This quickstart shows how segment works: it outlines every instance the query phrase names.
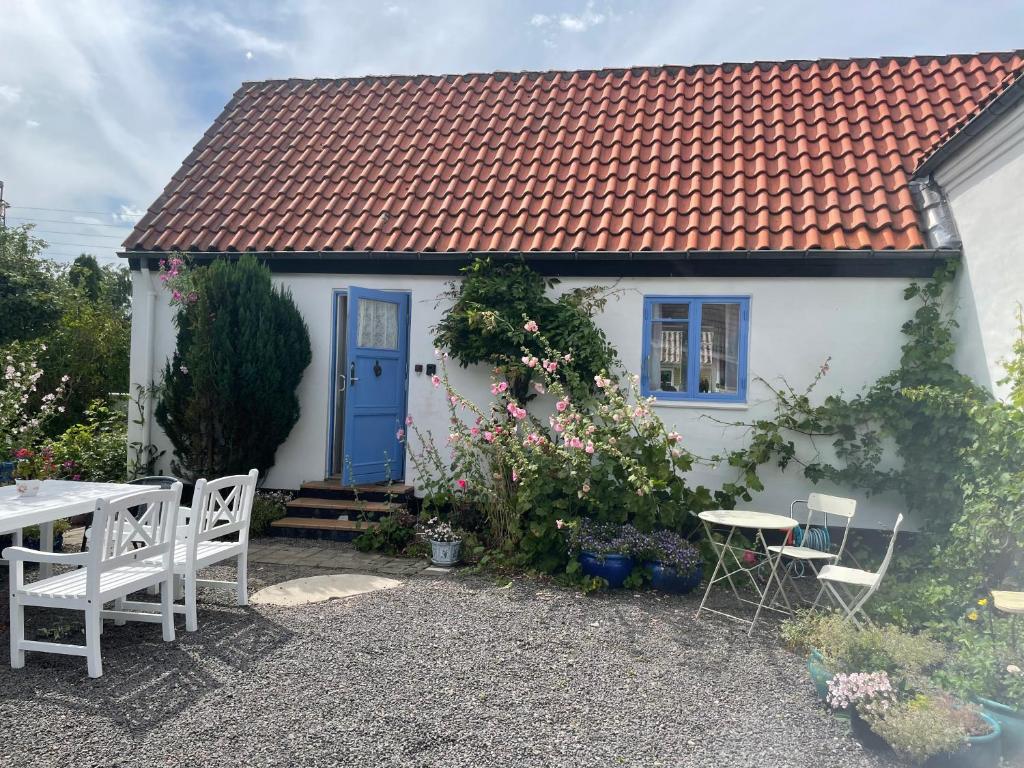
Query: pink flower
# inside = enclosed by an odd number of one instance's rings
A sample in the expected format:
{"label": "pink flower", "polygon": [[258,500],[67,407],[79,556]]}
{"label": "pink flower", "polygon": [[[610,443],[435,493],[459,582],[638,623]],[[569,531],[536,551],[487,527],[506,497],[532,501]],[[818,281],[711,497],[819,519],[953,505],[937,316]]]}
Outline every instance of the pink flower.
{"label": "pink flower", "polygon": [[449,399],[451,403],[452,406],[456,406],[458,404],[459,400],[458,396],[454,395],[451,395]]}
{"label": "pink flower", "polygon": [[565,525],[564,521],[561,519],[556,519],[556,526],[558,529],[562,529]]}
{"label": "pink flower", "polygon": [[543,368],[550,373],[554,373],[557,369],[558,363],[555,361],[544,360],[542,364]]}
{"label": "pink flower", "polygon": [[483,438],[487,443],[492,443],[494,439],[494,433],[490,431],[483,431]]}
{"label": "pink flower", "polygon": [[749,550],[745,550],[742,556],[742,561],[747,565],[752,565],[756,564],[757,560],[757,555],[753,551]]}
{"label": "pink flower", "polygon": [[399,428],[396,433],[396,439],[401,442],[404,439],[405,435],[405,430],[401,428]]}
{"label": "pink flower", "polygon": [[173,300],[178,301],[180,301],[182,297],[182,293],[178,290],[174,290],[173,292],[172,290],[172,296]]}
{"label": "pink flower", "polygon": [[513,482],[518,482],[519,477],[517,472],[515,468],[512,468],[511,478]]}
{"label": "pink flower", "polygon": [[475,437],[479,435],[480,431],[478,427],[474,426],[475,427],[471,427],[470,432],[473,437]]}
{"label": "pink flower", "polygon": [[681,441],[681,436],[677,431],[673,431],[668,434],[668,441],[675,443]]}
{"label": "pink flower", "polygon": [[468,484],[466,480],[463,478],[459,478],[456,482],[457,482],[457,484],[460,489],[465,490]]}
{"label": "pink flower", "polygon": [[431,377],[431,381],[434,387],[437,388],[441,383],[441,379],[438,375],[434,375]]}
{"label": "pink flower", "polygon": [[180,365],[179,369],[182,374],[186,375],[189,373],[189,369],[184,365]]}
{"label": "pink flower", "polygon": [[585,448],[585,452],[588,454],[593,454],[595,451],[595,447],[593,441],[587,441]]}
{"label": "pink flower", "polygon": [[531,333],[535,333],[539,331],[539,327],[537,323],[533,320],[528,320],[524,325],[524,330]]}
{"label": "pink flower", "polygon": [[405,422],[407,426],[411,426],[413,423],[413,418],[411,415],[407,415]]}
{"label": "pink flower", "polygon": [[531,368],[535,368],[538,363],[538,358],[531,356],[523,356],[521,359],[524,364]]}
{"label": "pink flower", "polygon": [[583,447],[583,442],[579,437],[573,436],[567,440],[570,447],[578,449]]}
{"label": "pink flower", "polygon": [[599,388],[605,388],[611,384],[611,380],[602,376],[599,374],[594,376],[595,385]]}
{"label": "pink flower", "polygon": [[563,356],[563,360],[567,363],[572,361],[572,355],[568,353]]}
{"label": "pink flower", "polygon": [[499,383],[492,384],[491,389],[492,395],[498,395],[504,393],[508,388],[508,382],[503,381]]}
{"label": "pink flower", "polygon": [[561,413],[567,409],[569,402],[569,398],[567,397],[559,400],[556,404],[556,410]]}

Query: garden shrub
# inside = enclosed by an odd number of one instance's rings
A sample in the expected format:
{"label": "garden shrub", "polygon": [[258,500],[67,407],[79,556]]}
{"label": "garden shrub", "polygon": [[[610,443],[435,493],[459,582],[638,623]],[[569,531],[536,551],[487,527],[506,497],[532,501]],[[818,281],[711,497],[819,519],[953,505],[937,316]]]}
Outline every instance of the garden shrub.
{"label": "garden shrub", "polygon": [[396,511],[379,519],[377,526],[361,534],[354,542],[356,548],[360,551],[367,552],[373,551],[393,555],[402,554],[415,538],[415,517],[407,512],[403,511]]}
{"label": "garden shrub", "polygon": [[894,704],[877,714],[872,714],[865,718],[872,730],[884,739],[899,756],[920,765],[934,755],[955,752],[966,745],[968,732],[979,729],[977,715],[950,701],[946,697],[922,694]]}
{"label": "garden shrub", "polygon": [[272,522],[286,516],[287,512],[286,503],[291,500],[293,494],[283,491],[258,491],[254,498],[249,534],[252,538],[268,535]]}
{"label": "garden shrub", "polygon": [[[308,329],[288,291],[272,286],[270,271],[249,254],[236,261],[217,259],[208,266],[189,271],[190,292],[183,295],[177,287],[172,287],[172,298],[179,305],[177,345],[172,359],[167,363],[155,415],[174,447],[174,473],[188,479],[244,473],[255,466],[263,477],[274,463],[275,453],[298,420],[300,407],[296,390],[311,357]],[[182,259],[174,258],[166,274],[181,278]]]}
{"label": "garden shrub", "polygon": [[122,482],[126,481],[127,461],[127,421],[125,413],[111,408],[102,401],[95,401],[85,410],[85,421],[68,428],[58,437],[49,443],[54,459],[62,476],[77,480],[104,482]]}

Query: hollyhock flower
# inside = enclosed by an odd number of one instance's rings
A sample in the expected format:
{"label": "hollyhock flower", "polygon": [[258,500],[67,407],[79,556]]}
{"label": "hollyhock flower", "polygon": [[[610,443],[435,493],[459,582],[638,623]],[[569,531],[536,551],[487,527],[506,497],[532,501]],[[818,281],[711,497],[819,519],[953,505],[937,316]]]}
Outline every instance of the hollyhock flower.
{"label": "hollyhock flower", "polygon": [[413,423],[413,418],[411,415],[407,415],[405,422],[407,426],[411,426]]}
{"label": "hollyhock flower", "polygon": [[585,452],[588,454],[593,454],[595,451],[595,444],[591,441],[587,441],[585,448]]}
{"label": "hollyhock flower", "polygon": [[570,447],[578,449],[583,447],[583,442],[579,437],[573,436],[569,441]]}
{"label": "hollyhock flower", "polygon": [[565,522],[561,519],[556,519],[555,523],[556,523],[556,528],[561,529],[565,527]]}
{"label": "hollyhock flower", "polygon": [[404,438],[405,437],[405,433],[404,429],[400,428],[399,428],[396,433],[396,439],[401,442]]}
{"label": "hollyhock flower", "polygon": [[681,441],[681,436],[677,431],[673,431],[668,434],[668,440],[673,443]]}
{"label": "hollyhock flower", "polygon": [[542,364],[543,368],[550,373],[554,373],[557,369],[557,365],[558,365],[556,361],[544,360]]}
{"label": "hollyhock flower", "polygon": [[517,472],[515,468],[512,468],[511,478],[513,482],[518,482],[519,477]]}
{"label": "hollyhock flower", "polygon": [[172,299],[176,301],[180,301],[182,297],[182,293],[178,290],[173,290],[172,293]]}
{"label": "hollyhock flower", "polygon": [[536,333],[539,331],[539,327],[537,323],[533,320],[528,320],[524,325],[524,330],[531,333]]}
{"label": "hollyhock flower", "polygon": [[441,383],[441,379],[439,375],[434,375],[430,378],[432,383],[435,388],[439,387]]}
{"label": "hollyhock flower", "polygon": [[470,428],[470,432],[473,437],[477,437],[479,435],[480,431],[479,427],[474,426]]}
{"label": "hollyhock flower", "polygon": [[450,401],[452,406],[456,406],[458,404],[459,400],[458,396],[452,394],[449,398]]}
{"label": "hollyhock flower", "polygon": [[742,556],[742,561],[747,565],[752,565],[756,564],[757,560],[757,554],[750,550],[745,550]]}
{"label": "hollyhock flower", "polygon": [[466,479],[460,478],[456,481],[459,489],[465,490],[468,484]]}
{"label": "hollyhock flower", "polygon": [[523,363],[527,366],[531,368],[535,368],[539,362],[537,357],[533,356],[523,356],[521,359]]}
{"label": "hollyhock flower", "polygon": [[572,355],[568,353],[563,356],[563,360],[568,363],[572,361]]}
{"label": "hollyhock flower", "polygon": [[569,397],[564,398],[559,400],[556,404],[556,410],[561,413],[565,411],[569,404]]}
{"label": "hollyhock flower", "polygon": [[598,374],[594,376],[595,385],[599,388],[605,388],[611,384],[611,380]]}
{"label": "hollyhock flower", "polygon": [[492,443],[495,437],[493,432],[489,431],[485,431],[483,434],[483,438],[487,443]]}

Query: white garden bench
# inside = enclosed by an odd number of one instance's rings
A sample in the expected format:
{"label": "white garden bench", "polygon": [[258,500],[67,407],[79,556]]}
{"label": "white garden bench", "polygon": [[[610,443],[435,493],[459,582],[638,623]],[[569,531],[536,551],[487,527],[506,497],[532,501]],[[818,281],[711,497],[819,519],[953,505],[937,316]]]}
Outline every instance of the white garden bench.
{"label": "white garden bench", "polygon": [[[24,667],[26,651],[86,656],[89,677],[100,677],[102,673],[100,645],[103,619],[161,622],[165,642],[175,640],[173,616],[174,542],[182,485],[176,482],[171,489],[143,491],[97,502],[92,525],[94,536],[88,551],[72,554],[41,552],[21,547],[9,547],[3,551],[3,557],[10,562],[10,644],[12,669]],[[86,646],[26,640],[24,609],[27,605],[84,611]],[[162,585],[160,609],[153,613],[156,604],[144,604],[146,611],[103,610],[105,604],[120,601],[129,594],[156,585]],[[82,567],[26,584],[24,580],[24,561]]]}

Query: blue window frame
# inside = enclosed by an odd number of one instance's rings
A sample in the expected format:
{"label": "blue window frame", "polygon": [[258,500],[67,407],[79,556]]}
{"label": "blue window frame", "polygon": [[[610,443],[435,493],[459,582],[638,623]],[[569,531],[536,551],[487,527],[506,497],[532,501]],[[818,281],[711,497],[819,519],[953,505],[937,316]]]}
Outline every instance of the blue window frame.
{"label": "blue window frame", "polygon": [[666,400],[732,403],[746,402],[750,297],[720,296],[646,296],[644,302],[643,365],[641,375],[641,388],[644,395]]}

